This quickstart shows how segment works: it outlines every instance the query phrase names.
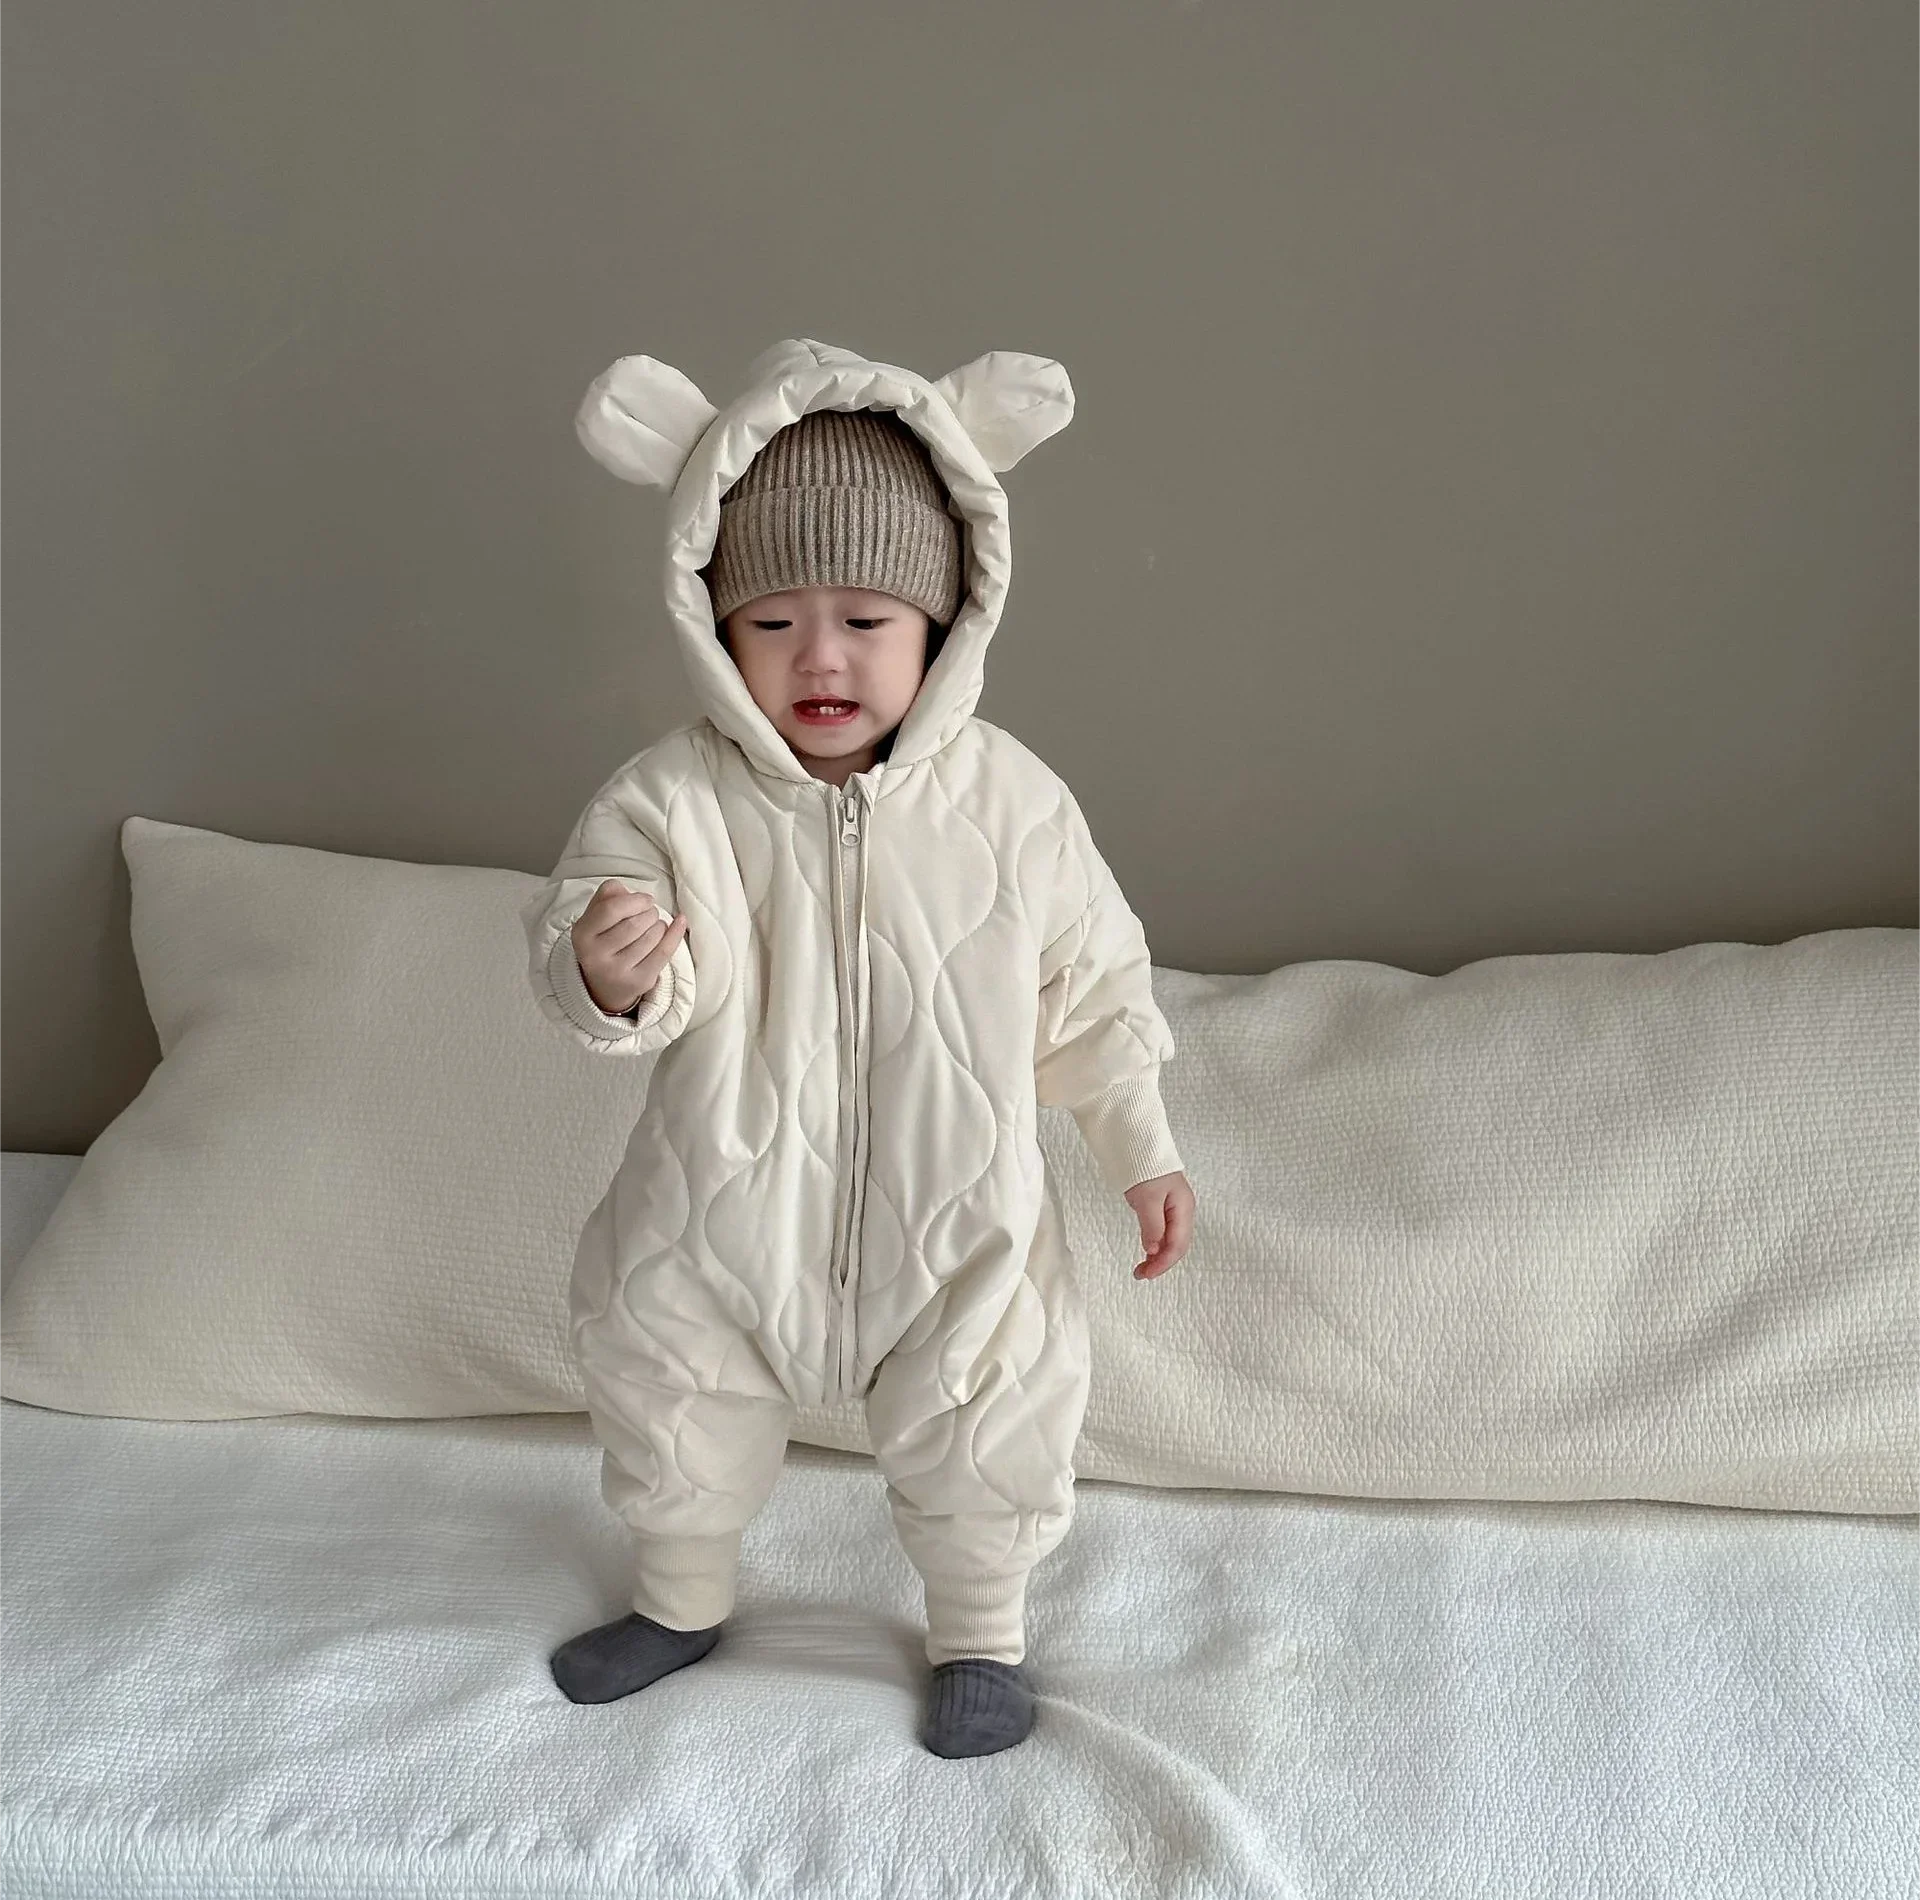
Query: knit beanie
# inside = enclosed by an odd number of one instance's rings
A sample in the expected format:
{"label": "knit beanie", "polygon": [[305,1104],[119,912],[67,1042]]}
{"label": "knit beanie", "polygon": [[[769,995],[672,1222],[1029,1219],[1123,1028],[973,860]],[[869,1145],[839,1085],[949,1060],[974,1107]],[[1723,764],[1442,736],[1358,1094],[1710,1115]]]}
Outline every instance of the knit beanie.
{"label": "knit beanie", "polygon": [[891,410],[809,411],[771,436],[720,501],[718,533],[706,577],[717,623],[736,607],[765,595],[808,585],[856,587],[885,593],[920,607],[936,625],[949,626],[960,604],[961,526],[949,509],[949,494],[919,436]]}

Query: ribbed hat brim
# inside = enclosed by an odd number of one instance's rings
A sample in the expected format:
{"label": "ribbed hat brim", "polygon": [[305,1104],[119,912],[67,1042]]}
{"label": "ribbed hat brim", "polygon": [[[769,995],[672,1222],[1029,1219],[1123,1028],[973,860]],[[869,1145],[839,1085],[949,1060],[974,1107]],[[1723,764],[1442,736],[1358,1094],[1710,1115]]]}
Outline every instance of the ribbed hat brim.
{"label": "ribbed hat brim", "polygon": [[865,488],[834,487],[776,490],[721,504],[722,525],[709,578],[716,619],[761,596],[809,585],[856,587],[882,592],[916,605],[938,624],[950,624],[957,610],[960,587],[959,524],[948,514],[912,496]]}
{"label": "ribbed hat brim", "polygon": [[716,619],[763,595],[811,585],[857,587],[886,593],[920,607],[936,624],[949,625],[958,611],[962,587],[962,528],[925,444],[895,412],[883,410],[810,411],[772,435],[722,498],[714,552],[706,573]]}

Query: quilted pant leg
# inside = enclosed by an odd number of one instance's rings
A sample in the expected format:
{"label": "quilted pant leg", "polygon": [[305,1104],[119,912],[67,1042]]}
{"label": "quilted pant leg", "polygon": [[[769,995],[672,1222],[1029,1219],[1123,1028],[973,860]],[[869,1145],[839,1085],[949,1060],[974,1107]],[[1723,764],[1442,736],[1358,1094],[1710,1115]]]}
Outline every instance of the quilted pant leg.
{"label": "quilted pant leg", "polygon": [[880,1365],[866,1396],[866,1421],[900,1544],[924,1582],[930,1663],[974,1655],[1017,1664],[1025,1657],[1025,1596],[1029,1571],[1066,1536],[1074,1510],[1072,1455],[1086,1407],[1090,1369],[1086,1311],[1057,1207],[1048,1192],[1025,1269],[1002,1258],[970,1262],[947,1281]]}
{"label": "quilted pant leg", "polygon": [[633,1609],[673,1629],[707,1629],[733,1610],[744,1528],[769,1499],[783,1464],[796,1410],[755,1340],[693,1269],[673,1259],[648,1261],[602,1302],[615,1280],[594,1274],[596,1245],[605,1241],[605,1215],[597,1211],[583,1235],[575,1279],[572,1340],[595,1436],[602,1447],[601,1495],[635,1535]]}

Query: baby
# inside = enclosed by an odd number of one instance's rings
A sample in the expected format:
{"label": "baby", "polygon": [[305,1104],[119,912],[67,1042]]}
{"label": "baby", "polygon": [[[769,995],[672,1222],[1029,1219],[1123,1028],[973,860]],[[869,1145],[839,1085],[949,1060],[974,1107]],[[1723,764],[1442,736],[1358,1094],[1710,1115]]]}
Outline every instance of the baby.
{"label": "baby", "polygon": [[734,1604],[743,1529],[772,1493],[799,1406],[860,1399],[897,1534],[924,1587],[930,1679],[918,1739],[940,1756],[984,1755],[1021,1742],[1034,1722],[1024,1620],[1028,1573],[1066,1534],[1089,1371],[1085,1307],[1037,1130],[1037,1104],[1069,1108],[1106,1182],[1137,1215],[1148,1280],[1184,1256],[1196,1206],[1157,1089],[1173,1040],[1153,998],[1146,941],[1065,784],[1012,735],[973,714],[1010,574],[1003,471],[1071,418],[1072,390],[1057,362],[994,351],[935,381],[806,338],[765,351],[725,411],[665,363],[625,357],[591,388],[577,423],[586,447],[622,477],[670,490],[665,593],[676,636],[705,715],[629,759],[590,799],[551,878],[524,908],[535,997],[546,1016],[595,1054],[660,1053],[618,1173],[580,1232],[570,1288],[570,1333],[602,1459],[602,1497],[635,1534],[632,1612],[561,1645],[550,1662],[560,1689],[580,1703],[626,1696],[710,1653]]}

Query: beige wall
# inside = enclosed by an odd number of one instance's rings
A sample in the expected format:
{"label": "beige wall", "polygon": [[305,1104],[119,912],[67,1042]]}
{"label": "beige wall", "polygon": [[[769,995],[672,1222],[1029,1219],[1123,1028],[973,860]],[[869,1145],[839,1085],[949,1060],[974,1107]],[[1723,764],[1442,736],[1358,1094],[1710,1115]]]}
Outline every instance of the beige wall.
{"label": "beige wall", "polygon": [[620,353],[662,356],[725,401],[750,356],[781,335],[816,335],[934,375],[996,346],[1058,356],[1076,384],[1078,420],[1010,473],[1015,578],[980,704],[1073,783],[1162,964],[1233,973],[1341,956],[1437,973],[1487,955],[1752,940],[1916,919],[1915,17],[1909,4],[1293,5],[1249,4],[332,5],[14,1],[5,36],[4,1146],[79,1152],[138,1090],[157,1055],[131,956],[118,824],[129,813],[359,854],[548,870],[583,800],[624,757],[694,713],[657,597],[663,497],[615,482],[575,444],[570,417],[588,380]]}

